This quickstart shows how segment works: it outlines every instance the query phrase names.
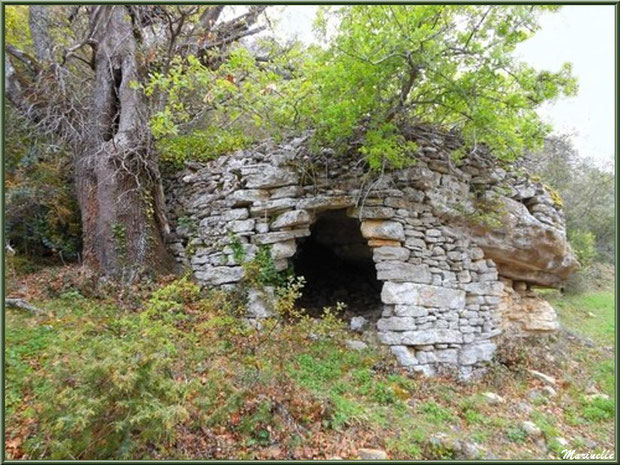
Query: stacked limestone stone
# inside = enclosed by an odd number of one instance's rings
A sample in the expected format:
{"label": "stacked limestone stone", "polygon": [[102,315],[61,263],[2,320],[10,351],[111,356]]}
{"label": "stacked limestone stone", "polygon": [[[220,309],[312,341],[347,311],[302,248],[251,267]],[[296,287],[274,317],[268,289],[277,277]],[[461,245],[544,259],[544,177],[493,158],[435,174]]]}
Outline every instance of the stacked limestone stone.
{"label": "stacked limestone stone", "polygon": [[[347,215],[359,219],[362,234],[372,249],[378,279],[384,282],[381,297],[384,307],[376,326],[380,341],[389,346],[402,365],[427,374],[446,369],[467,375],[490,360],[496,348],[493,340],[500,332],[500,304],[503,288],[496,265],[483,248],[490,234],[488,226],[461,221],[472,211],[482,185],[486,190],[484,196],[495,195],[533,211],[535,226],[557,232],[557,240],[565,239],[561,210],[540,197],[549,196],[545,189],[523,176],[503,171],[490,156],[472,154],[457,166],[449,157],[460,144],[453,138],[420,129],[415,138],[420,148],[413,166],[397,171],[370,174],[360,157],[338,158],[327,152],[317,156],[308,155],[306,135],[278,145],[271,140],[205,164],[191,164],[166,183],[169,212],[176,230],[170,239],[170,247],[180,263],[190,267],[199,281],[208,286],[231,286],[243,279],[243,271],[233,244],[240,244],[245,252],[245,259],[252,259],[260,246],[269,246],[277,268],[286,269],[297,250],[297,239],[310,235],[310,226],[320,212],[345,208]],[[570,265],[570,259],[562,258],[546,270],[527,270],[531,274],[553,275],[560,262]],[[496,252],[495,242],[491,241],[490,253]]]}

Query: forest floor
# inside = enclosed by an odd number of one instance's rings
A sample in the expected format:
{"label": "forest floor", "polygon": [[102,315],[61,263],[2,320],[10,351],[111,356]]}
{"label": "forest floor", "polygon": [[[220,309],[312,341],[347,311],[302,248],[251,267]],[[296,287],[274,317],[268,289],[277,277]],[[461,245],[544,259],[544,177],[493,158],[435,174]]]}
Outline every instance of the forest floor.
{"label": "forest floor", "polygon": [[[358,351],[347,348],[346,341],[361,338],[329,311],[324,319],[300,318],[292,309],[295,292],[290,286],[281,299],[289,320],[268,322],[261,332],[247,326],[240,317],[243,302],[218,292],[203,293],[187,279],[171,279],[123,291],[90,287],[77,267],[68,266],[18,275],[7,273],[7,296],[22,296],[42,311],[38,314],[8,307],[5,314],[6,408],[6,458],[14,459],[245,459],[358,458],[360,448],[382,449],[390,459],[494,458],[499,459],[560,459],[565,448],[580,453],[614,452],[615,383],[614,294],[612,288],[570,296],[545,293],[558,312],[563,327],[558,334],[504,344],[484,378],[467,384],[448,378],[412,378],[396,364],[385,348],[368,341],[368,347]],[[529,372],[534,369],[556,379],[551,386]],[[536,425],[533,433],[526,420]]]}

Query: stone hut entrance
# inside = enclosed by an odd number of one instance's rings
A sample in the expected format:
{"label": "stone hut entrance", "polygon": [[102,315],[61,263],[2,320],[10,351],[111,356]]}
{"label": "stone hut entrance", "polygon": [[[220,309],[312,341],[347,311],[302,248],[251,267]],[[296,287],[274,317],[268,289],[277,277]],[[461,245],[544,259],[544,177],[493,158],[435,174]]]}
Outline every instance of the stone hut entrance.
{"label": "stone hut entrance", "polygon": [[347,215],[346,209],[324,211],[318,214],[310,229],[310,236],[297,239],[297,251],[292,260],[296,275],[304,276],[306,283],[299,304],[312,315],[319,315],[326,306],[334,307],[338,301],[346,304],[345,319],[349,319],[353,316],[362,316],[373,322],[379,319],[382,310],[381,293],[381,282],[377,280],[376,271],[371,249],[360,231],[360,224],[358,220]]}
{"label": "stone hut entrance", "polygon": [[[306,136],[277,144],[272,140],[205,164],[191,164],[169,181],[169,212],[174,229],[168,240],[177,260],[192,271],[202,285],[229,289],[244,280],[243,261],[250,260],[264,247],[269,248],[276,270],[285,271],[290,264],[308,280],[300,304],[317,312],[342,300],[349,307],[344,319],[360,315],[376,321],[377,341],[389,346],[399,363],[412,371],[430,375],[444,369],[468,377],[494,357],[496,337],[502,332],[501,319],[505,284],[515,281],[551,286],[569,274],[577,264],[566,242],[562,213],[543,187],[517,173],[508,174],[482,153],[465,158],[458,166],[446,161],[456,146],[450,136],[421,130],[416,140],[420,146],[414,166],[370,176],[358,158],[333,160],[308,151]],[[487,185],[487,195],[505,207],[501,225],[481,224],[474,214],[478,200],[471,192],[472,184]],[[257,290],[247,310],[249,319],[269,317],[268,299]],[[539,327],[532,323],[529,310],[519,311],[519,317],[510,309],[510,314],[529,328],[553,328],[549,323]]]}

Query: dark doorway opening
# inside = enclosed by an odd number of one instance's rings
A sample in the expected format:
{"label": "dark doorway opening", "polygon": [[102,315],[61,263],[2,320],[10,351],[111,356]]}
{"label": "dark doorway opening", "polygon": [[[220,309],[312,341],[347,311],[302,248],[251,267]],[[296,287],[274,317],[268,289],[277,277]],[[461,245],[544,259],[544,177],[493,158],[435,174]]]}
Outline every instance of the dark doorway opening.
{"label": "dark doorway opening", "polygon": [[377,279],[375,265],[372,258],[372,251],[360,231],[360,223],[354,218],[347,217],[346,210],[332,210],[321,213],[311,228],[311,236],[299,240],[297,252],[293,259],[295,274],[305,276],[306,282],[299,304],[311,315],[318,316],[322,313],[323,308],[327,306],[335,307],[337,302],[346,303],[345,319],[359,315],[373,322],[380,318],[381,308],[380,298],[381,284]]}

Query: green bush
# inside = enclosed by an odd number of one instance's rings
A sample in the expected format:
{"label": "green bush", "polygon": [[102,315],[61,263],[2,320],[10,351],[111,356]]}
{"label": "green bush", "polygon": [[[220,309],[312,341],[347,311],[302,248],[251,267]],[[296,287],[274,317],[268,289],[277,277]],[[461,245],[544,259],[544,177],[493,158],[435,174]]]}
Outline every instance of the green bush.
{"label": "green bush", "polygon": [[613,419],[615,412],[614,400],[600,397],[595,397],[586,404],[583,409],[583,416],[587,421],[594,422],[599,422]]}
{"label": "green bush", "polygon": [[[252,260],[243,263],[245,278],[250,284],[257,287],[270,286],[283,287],[287,282],[287,277],[291,277],[291,273],[286,271],[280,273],[276,268],[275,263],[271,254],[271,248],[268,246],[260,246]],[[233,251],[235,258],[239,257],[243,260],[245,255],[238,252],[235,243],[233,243]]]}
{"label": "green bush", "polygon": [[253,142],[252,138],[248,136],[239,130],[223,130],[220,128],[210,127],[205,130],[197,130],[185,135],[168,135],[162,138],[157,141],[157,148],[160,154],[160,158],[164,163],[168,163],[174,167],[181,167],[185,161],[190,161],[203,162],[214,159],[221,155],[246,147]]}
{"label": "green bush", "polygon": [[583,268],[587,267],[592,263],[596,256],[596,250],[595,246],[596,242],[596,237],[592,232],[586,231],[569,231],[568,238],[571,246]]}
{"label": "green bush", "polygon": [[81,224],[79,210],[73,191],[72,173],[70,167],[70,156],[62,148],[49,146],[46,140],[37,136],[33,128],[7,107],[7,117],[5,163],[5,227],[6,239],[18,253],[30,257],[36,257],[39,261],[44,257],[52,256],[66,260],[76,259],[81,247]]}
{"label": "green bush", "polygon": [[66,342],[72,346],[71,352],[64,346],[65,361],[53,369],[49,380],[54,388],[48,391],[49,398],[44,400],[45,408],[41,417],[43,431],[56,438],[49,443],[49,458],[62,459],[87,457],[99,459],[110,458],[127,458],[135,456],[134,444],[147,442],[153,445],[164,444],[172,439],[176,422],[187,418],[187,412],[183,406],[183,392],[172,376],[172,359],[175,354],[174,346],[167,339],[167,331],[157,326],[140,331],[135,321],[127,320],[119,324],[123,329],[118,335],[104,334],[97,336],[92,334]]}
{"label": "green bush", "polygon": [[508,439],[512,442],[519,443],[524,443],[527,437],[527,434],[522,428],[518,427],[516,428],[512,428],[508,429],[507,434]]}
{"label": "green bush", "polygon": [[[53,459],[79,459],[85,457],[96,459],[124,459],[139,456],[145,446],[162,450],[173,441],[178,423],[188,419],[185,396],[192,383],[176,379],[175,374],[182,367],[183,359],[175,342],[178,332],[173,324],[186,306],[195,302],[199,296],[199,288],[185,277],[157,290],[146,304],[146,310],[141,313],[118,314],[103,327],[97,320],[87,318],[81,329],[57,341],[57,345],[51,350],[51,363],[48,369],[47,389],[41,392],[40,432],[53,440],[34,437],[29,442],[29,451],[35,457],[43,456]],[[67,295],[67,305],[78,306],[84,304],[82,299]]]}

